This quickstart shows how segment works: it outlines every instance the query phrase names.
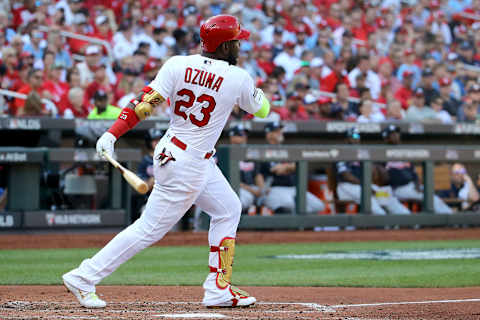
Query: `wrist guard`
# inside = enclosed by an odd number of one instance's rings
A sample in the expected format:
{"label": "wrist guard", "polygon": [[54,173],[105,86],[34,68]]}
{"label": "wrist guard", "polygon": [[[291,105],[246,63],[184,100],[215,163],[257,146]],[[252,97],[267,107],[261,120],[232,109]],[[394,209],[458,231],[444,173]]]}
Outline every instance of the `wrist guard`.
{"label": "wrist guard", "polygon": [[114,135],[117,139],[131,129],[140,121],[138,117],[134,111],[128,107],[125,107],[121,112],[117,119],[112,126],[108,131]]}

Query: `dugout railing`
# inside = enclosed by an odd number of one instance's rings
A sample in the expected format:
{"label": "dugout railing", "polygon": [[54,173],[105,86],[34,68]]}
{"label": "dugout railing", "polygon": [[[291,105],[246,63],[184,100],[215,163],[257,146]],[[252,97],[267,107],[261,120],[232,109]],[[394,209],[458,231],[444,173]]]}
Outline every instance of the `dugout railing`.
{"label": "dugout railing", "polygon": [[[231,150],[222,145],[229,142],[225,133],[220,139],[218,151],[220,163],[224,170],[227,162],[226,175],[233,178],[233,183],[238,172],[230,174],[229,170],[233,170],[240,160],[269,161],[273,159],[298,162],[299,175],[302,179],[299,185],[301,195],[306,188],[306,180],[313,163],[322,163],[331,165],[340,160],[359,160],[365,163],[365,172],[369,172],[373,162],[388,160],[395,155],[406,155],[405,159],[394,157],[394,159],[423,163],[424,169],[426,195],[433,194],[432,169],[436,162],[451,162],[458,161],[480,167],[477,142],[480,134],[480,125],[467,123],[447,125],[399,122],[404,144],[397,149],[422,150],[403,154],[390,152],[388,158],[385,149],[389,147],[370,145],[381,141],[380,133],[389,123],[372,123],[324,122],[312,121],[284,123],[287,144],[278,148],[286,150],[286,154],[265,151],[273,148],[260,145],[265,143],[263,130],[265,122],[248,121],[242,122],[250,131],[248,158],[247,149]],[[58,151],[72,149],[76,136],[90,137],[92,149],[95,141],[113,122],[104,120],[64,119],[45,117],[28,117],[22,118],[0,117],[0,145],[6,150],[20,150],[10,146],[37,147],[47,140],[49,149]],[[392,224],[409,225],[441,225],[478,224],[479,214],[464,213],[447,216],[431,214],[431,199],[425,203],[426,212],[404,217],[390,216],[382,217],[359,214],[353,216],[338,214],[329,216],[291,215],[276,215],[272,217],[242,217],[241,228],[262,229],[266,228],[291,229],[311,228],[321,225],[327,226],[331,225],[342,226],[354,225],[361,226],[372,226]],[[146,131],[151,128],[167,128],[169,122],[151,119],[142,122],[116,144],[118,152],[125,148],[138,148],[144,144],[143,139]],[[363,145],[357,149],[343,145],[344,133],[349,127],[357,127],[362,134]],[[14,196],[8,192],[9,202],[16,206],[14,211],[9,210],[14,216],[19,212],[37,212],[28,209],[28,204],[34,200],[9,198]],[[19,191],[27,194],[34,199],[40,191],[40,186],[23,184]],[[25,148],[27,162],[35,163],[35,148]],[[0,217],[0,225],[11,225],[12,220],[19,221],[11,217]],[[304,157],[302,151],[303,145],[310,142],[318,146],[308,145],[306,151],[310,150],[310,157]],[[31,173],[23,169],[17,172],[18,175],[33,177],[41,173]],[[137,160],[132,159],[128,164],[134,167],[143,151],[135,149]],[[131,215],[124,210],[125,216],[120,224],[129,224]],[[25,165],[16,161],[14,153],[11,159],[0,162],[9,166],[5,161],[15,160],[15,168]],[[119,175],[114,173],[119,185],[126,186]],[[364,193],[364,208],[367,204],[369,197]],[[48,157],[36,164],[45,166]],[[116,200],[115,210],[124,204]],[[238,123],[234,121],[229,124],[225,130]],[[115,196],[120,197],[124,194],[116,191]],[[252,158],[255,153],[259,155],[257,160]],[[70,162],[74,157],[74,153],[70,153]],[[30,192],[28,188],[34,188],[36,192]],[[419,145],[428,141],[428,146]],[[299,214],[304,204],[300,203]],[[25,158],[21,152],[19,159]],[[43,155],[51,152],[41,151]],[[98,162],[92,158],[92,163]],[[91,149],[92,156],[95,150]],[[371,176],[366,174],[365,179]]]}
{"label": "dugout railing", "polygon": [[[362,145],[358,146],[340,145],[284,145],[280,146],[262,145],[234,146],[220,146],[217,152],[221,169],[228,178],[234,189],[238,191],[240,183],[239,161],[291,161],[297,163],[297,186],[296,209],[293,214],[287,214],[268,216],[253,216],[243,215],[240,224],[241,229],[309,229],[328,226],[343,227],[351,226],[360,227],[407,226],[413,227],[428,226],[480,225],[480,213],[468,212],[461,212],[450,215],[440,214],[435,214],[433,207],[434,185],[434,169],[435,163],[455,162],[468,163],[480,162],[480,146],[469,146],[447,145],[442,146],[420,145],[402,145],[398,146],[376,145]],[[309,215],[305,214],[306,202],[306,195],[309,172],[309,163],[323,163],[329,165],[339,161],[362,161],[362,194],[359,214],[353,215],[342,214],[328,215]],[[371,189],[372,163],[386,161],[408,161],[422,164],[423,170],[424,195],[422,211],[411,215],[393,215],[379,216],[371,214]]]}

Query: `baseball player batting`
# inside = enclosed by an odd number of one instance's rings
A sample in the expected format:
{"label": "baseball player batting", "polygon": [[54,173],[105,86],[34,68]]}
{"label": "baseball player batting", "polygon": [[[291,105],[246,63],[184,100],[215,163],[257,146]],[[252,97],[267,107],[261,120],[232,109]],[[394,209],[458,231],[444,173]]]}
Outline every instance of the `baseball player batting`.
{"label": "baseball player batting", "polygon": [[270,104],[260,89],[255,88],[254,82],[247,72],[236,66],[241,40],[249,38],[249,32],[241,28],[238,19],[229,15],[220,15],[209,18],[201,27],[200,34],[203,50],[201,55],[175,56],[167,60],[151,83],[125,107],[112,127],[100,137],[97,143],[97,152],[112,154],[116,140],[150,114],[155,107],[168,98],[171,102],[172,113],[169,128],[156,147],[154,153],[154,171],[155,183],[144,212],[138,220],[121,232],[93,257],[82,262],[79,267],[63,275],[64,284],[75,296],[81,305],[88,308],[103,308],[107,304],[95,294],[95,285],[113,272],[122,264],[140,251],[161,239],[179,220],[194,203],[211,216],[208,238],[210,247],[209,260],[209,273],[203,284],[204,291],[203,304],[208,307],[246,307],[254,304],[257,300],[246,292],[231,285],[236,233],[241,213],[241,202],[213,160],[214,147],[236,103],[244,110],[263,119],[269,114]]}

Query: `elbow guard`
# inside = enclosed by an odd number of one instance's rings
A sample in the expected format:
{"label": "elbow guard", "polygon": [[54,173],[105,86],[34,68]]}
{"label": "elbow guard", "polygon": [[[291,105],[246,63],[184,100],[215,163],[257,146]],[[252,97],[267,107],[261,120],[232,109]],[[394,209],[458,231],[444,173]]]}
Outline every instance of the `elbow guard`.
{"label": "elbow guard", "polygon": [[261,118],[265,118],[268,116],[270,109],[270,104],[268,100],[265,96],[262,96],[262,102],[261,107],[254,115],[257,117]]}
{"label": "elbow guard", "polygon": [[136,114],[140,120],[143,120],[149,116],[150,116],[154,108],[165,100],[158,92],[147,86],[143,88],[143,92],[139,100],[137,99],[132,99],[130,102],[134,105],[134,109]]}

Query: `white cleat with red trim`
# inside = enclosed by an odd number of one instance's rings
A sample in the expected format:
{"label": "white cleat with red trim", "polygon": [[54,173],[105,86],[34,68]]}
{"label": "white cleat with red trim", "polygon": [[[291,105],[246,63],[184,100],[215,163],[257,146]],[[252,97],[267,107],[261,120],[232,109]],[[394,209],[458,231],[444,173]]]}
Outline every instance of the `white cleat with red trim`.
{"label": "white cleat with red trim", "polygon": [[203,302],[207,308],[227,308],[244,307],[248,307],[254,305],[256,301],[257,301],[255,297],[249,296],[248,293],[238,288],[233,286],[229,286],[229,290],[232,297],[228,300],[220,303],[216,303],[210,304]]}

